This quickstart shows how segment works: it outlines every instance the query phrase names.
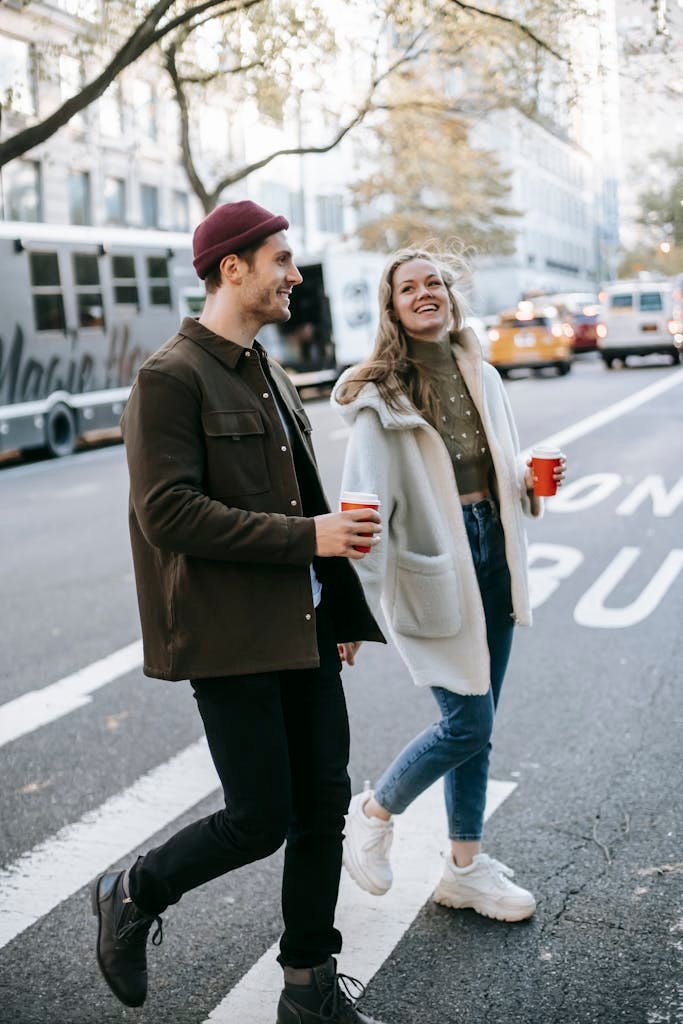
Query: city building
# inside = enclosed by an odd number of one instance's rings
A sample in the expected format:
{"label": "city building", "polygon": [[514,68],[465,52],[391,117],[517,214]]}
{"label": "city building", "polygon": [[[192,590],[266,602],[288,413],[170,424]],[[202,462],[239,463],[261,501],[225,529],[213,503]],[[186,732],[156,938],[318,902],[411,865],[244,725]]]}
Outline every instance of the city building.
{"label": "city building", "polygon": [[494,151],[510,175],[510,205],[521,214],[509,223],[515,235],[513,255],[481,259],[476,263],[471,304],[479,315],[491,314],[531,293],[596,292],[600,281],[616,276],[618,233],[617,177],[619,169],[619,116],[616,36],[613,0],[598,0],[583,18],[575,19],[567,30],[567,51],[572,57],[572,81],[558,85],[552,77],[541,79],[536,113],[533,118],[513,106],[490,115],[475,125],[471,136],[473,143]]}
{"label": "city building", "polygon": [[[531,291],[587,291],[614,274],[617,241],[616,170],[619,149],[613,0],[593,0],[600,8],[600,30],[587,20],[568,33],[584,67],[571,106],[550,87],[540,97],[538,117],[531,118],[512,106],[474,125],[471,142],[494,150],[510,173],[512,206],[522,214],[514,223],[514,255],[477,261],[471,298],[477,314],[493,313]],[[205,214],[191,188],[181,161],[178,110],[158,54],[151,51],[121,73],[105,94],[42,144],[0,169],[2,218],[66,224],[116,225],[186,231]],[[98,15],[98,0],[22,3],[10,0],[0,9],[0,95],[3,99],[2,138],[54,110],[97,71],[75,53],[73,42]],[[293,246],[298,253],[315,254],[332,245],[352,246],[356,215],[349,198],[349,187],[364,171],[360,149],[351,135],[328,154],[279,157],[222,192],[221,201],[248,197],[289,216]],[[322,145],[333,138],[343,124],[343,114],[333,117],[324,96],[303,79],[286,103],[283,125],[261,115],[254,100],[233,103],[227,84],[223,102],[204,105],[194,139],[197,166],[209,181],[293,143]],[[355,24],[343,15],[343,5],[334,9],[342,42],[338,71],[326,85],[328,96],[345,97],[347,114],[364,90],[364,51],[354,44]]]}

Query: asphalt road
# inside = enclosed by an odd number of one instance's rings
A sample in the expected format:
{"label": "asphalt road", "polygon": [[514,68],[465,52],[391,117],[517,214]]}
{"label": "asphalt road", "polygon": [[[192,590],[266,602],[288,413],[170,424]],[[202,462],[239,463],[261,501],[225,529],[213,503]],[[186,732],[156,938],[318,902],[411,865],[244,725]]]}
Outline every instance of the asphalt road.
{"label": "asphalt road", "polygon": [[[569,461],[568,486],[542,520],[528,523],[536,610],[533,629],[519,629],[497,721],[491,775],[517,786],[488,822],[486,845],[539,899],[533,920],[511,926],[426,903],[371,981],[365,1006],[388,1024],[676,1024],[683,1021],[683,852],[681,848],[681,707],[683,576],[681,445],[683,378],[681,371],[657,363],[608,372],[594,359],[584,359],[567,378],[519,379],[506,383],[524,446],[549,437],[658,382],[677,381],[647,401],[563,444]],[[0,947],[0,1020],[20,1024],[106,1024],[129,1020],[200,1024],[278,937],[280,853],[187,895],[166,917],[164,944],[151,952],[151,994],[142,1011],[125,1010],[100,980],[93,956],[94,920],[89,913],[85,878],[75,874],[68,899],[51,899],[32,878],[37,847],[63,857],[56,833],[81,821],[198,740],[203,733],[187,685],[146,680],[137,668],[92,691],[71,709],[0,746],[0,862],[11,871],[0,877],[0,935],[14,909],[5,894],[24,871],[32,922]],[[123,450],[117,445],[59,460],[0,469],[0,616],[3,658],[0,667],[0,732],[8,703],[63,679],[137,640],[139,632],[126,523],[127,478]],[[406,740],[434,717],[431,696],[414,688],[394,650],[366,644],[355,668],[345,671],[353,740],[351,769],[355,788],[378,774]],[[343,424],[324,402],[309,404],[320,465],[331,497],[338,491],[344,448]],[[138,845],[134,822],[111,861],[120,864],[219,804],[212,787]]]}

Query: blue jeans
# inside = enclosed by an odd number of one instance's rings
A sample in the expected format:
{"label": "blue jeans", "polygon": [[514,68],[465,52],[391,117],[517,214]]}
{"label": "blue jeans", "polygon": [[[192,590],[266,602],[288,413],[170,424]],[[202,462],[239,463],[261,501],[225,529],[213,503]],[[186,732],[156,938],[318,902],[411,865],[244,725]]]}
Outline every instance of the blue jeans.
{"label": "blue jeans", "polygon": [[485,614],[491,673],[491,689],[484,695],[461,695],[440,687],[433,687],[432,691],[442,715],[440,720],[417,736],[405,747],[380,778],[375,789],[375,799],[390,813],[401,813],[419,794],[443,776],[450,839],[464,841],[477,841],[482,836],[492,732],[495,713],[511,649],[513,628],[510,576],[505,556],[504,535],[496,504],[491,498],[463,507],[463,513]]}

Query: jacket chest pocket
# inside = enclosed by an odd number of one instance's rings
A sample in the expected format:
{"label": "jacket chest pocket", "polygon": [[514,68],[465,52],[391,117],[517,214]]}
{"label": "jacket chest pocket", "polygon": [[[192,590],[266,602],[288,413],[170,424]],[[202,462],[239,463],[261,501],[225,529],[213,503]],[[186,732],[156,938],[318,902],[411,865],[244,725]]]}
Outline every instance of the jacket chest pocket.
{"label": "jacket chest pocket", "polygon": [[257,410],[232,411],[213,411],[203,413],[202,420],[207,451],[208,466],[213,485],[226,495],[251,495],[269,491],[271,487],[266,455],[265,429],[261,413]]}

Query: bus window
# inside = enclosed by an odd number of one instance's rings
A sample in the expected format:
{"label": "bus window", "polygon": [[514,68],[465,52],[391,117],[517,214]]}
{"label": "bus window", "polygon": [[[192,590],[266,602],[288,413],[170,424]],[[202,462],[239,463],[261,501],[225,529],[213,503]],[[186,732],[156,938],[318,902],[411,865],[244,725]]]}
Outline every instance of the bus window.
{"label": "bus window", "polygon": [[33,252],[29,253],[34,315],[37,331],[65,331],[66,326],[58,258],[56,253],[46,253]]}
{"label": "bus window", "polygon": [[640,298],[640,310],[643,312],[649,312],[662,311],[663,307],[662,294],[659,292],[652,292],[648,293],[641,293]]}
{"label": "bus window", "polygon": [[114,255],[112,259],[112,268],[114,299],[116,305],[130,305],[139,308],[139,296],[136,277],[134,256]]}
{"label": "bus window", "polygon": [[171,306],[171,292],[169,278],[168,261],[167,257],[147,256],[147,273],[150,281],[149,288],[149,298],[151,306]]}
{"label": "bus window", "polygon": [[623,294],[614,294],[610,296],[610,306],[613,308],[617,308],[628,309],[632,308],[633,302],[633,298],[631,294],[621,293]]}
{"label": "bus window", "polygon": [[79,327],[100,328],[105,327],[102,293],[93,289],[100,287],[100,275],[97,255],[76,253],[72,256]]}

